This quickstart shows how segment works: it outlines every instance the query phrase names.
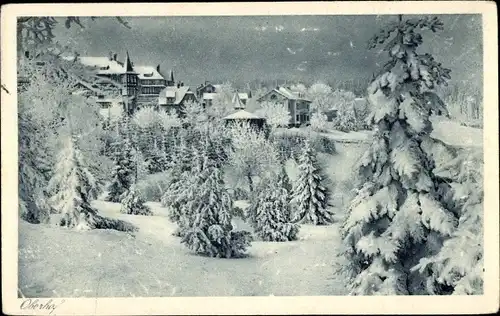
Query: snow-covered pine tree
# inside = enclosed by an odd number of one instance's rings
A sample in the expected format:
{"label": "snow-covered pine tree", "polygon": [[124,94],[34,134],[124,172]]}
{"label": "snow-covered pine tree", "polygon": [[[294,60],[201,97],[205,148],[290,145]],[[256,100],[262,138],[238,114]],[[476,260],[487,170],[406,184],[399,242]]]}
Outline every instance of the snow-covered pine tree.
{"label": "snow-covered pine tree", "polygon": [[325,225],[333,223],[333,213],[328,209],[330,196],[330,192],[325,184],[326,178],[322,171],[320,166],[317,161],[315,151],[312,149],[308,139],[303,144],[302,152],[299,158],[299,172],[298,177],[294,184],[292,192],[292,202],[296,207],[292,220],[293,222],[304,223],[311,223],[315,225]]}
{"label": "snow-covered pine tree", "polygon": [[435,282],[432,292],[437,292],[436,288],[441,290],[448,289],[448,293],[462,295],[479,295],[483,293],[484,251],[484,241],[483,217],[484,211],[483,168],[484,164],[481,151],[473,150],[465,150],[453,159],[449,160],[435,172],[451,182],[453,197],[460,214],[458,226],[450,239],[446,240],[438,253],[434,256],[422,258],[420,263],[411,270],[431,275]]}
{"label": "snow-covered pine tree", "polygon": [[[196,147],[187,148],[187,145],[183,142],[181,142],[177,151],[176,150],[175,162],[170,170],[169,175],[170,175],[169,184],[162,198],[162,205],[169,208],[169,216],[170,220],[178,224],[181,231],[182,230],[183,224],[186,220],[183,216],[183,206],[192,198],[195,193],[195,189],[192,185],[194,179],[192,175],[200,172],[200,157]],[[183,155],[189,155],[189,162]]]}
{"label": "snow-covered pine tree", "polygon": [[182,207],[182,242],[190,249],[199,254],[215,257],[228,258],[241,256],[250,244],[251,238],[249,232],[239,231],[233,231],[233,227],[231,222],[232,216],[233,201],[224,184],[223,172],[217,159],[217,153],[213,141],[206,136],[200,154],[201,162],[199,170],[194,169],[190,176],[191,180],[191,193],[187,193],[190,198]]}
{"label": "snow-covered pine tree", "polygon": [[121,202],[121,207],[120,212],[125,214],[140,215],[153,215],[151,210],[145,203],[144,199],[140,193],[140,191],[136,190],[135,185],[132,185],[125,195]]}
{"label": "snow-covered pine tree", "polygon": [[77,140],[74,136],[68,137],[62,150],[55,168],[54,173],[48,184],[48,192],[52,194],[49,201],[53,208],[62,215],[60,226],[79,229],[90,229],[96,227],[95,217],[97,213],[90,205],[90,200],[96,197],[100,190],[99,185],[95,178],[87,168],[83,156],[78,147]]}
{"label": "snow-covered pine tree", "polygon": [[128,191],[135,178],[136,167],[129,138],[126,138],[113,145],[115,151],[114,156],[114,161],[113,178],[111,183],[108,188],[108,195],[106,198],[107,201],[116,202],[121,202],[124,193]]}
{"label": "snow-covered pine tree", "polygon": [[371,145],[360,161],[359,173],[360,183],[357,195],[350,204],[347,216],[342,228],[346,251],[342,255],[348,258],[348,263],[344,268],[351,280],[351,295],[388,294],[428,294],[429,279],[424,275],[409,271],[422,257],[428,256],[440,248],[443,239],[454,231],[456,224],[455,214],[447,208],[445,198],[449,193],[449,187],[432,172],[434,165],[433,157],[429,154],[436,143],[430,136],[432,125],[428,118],[432,112],[439,114],[444,110],[442,102],[435,102],[438,98],[432,91],[436,86],[446,83],[450,70],[443,68],[430,54],[420,54],[415,50],[423,42],[419,30],[429,29],[436,32],[444,27],[437,17],[404,20],[399,15],[399,20],[384,29],[370,41],[369,48],[385,43],[390,59],[381,72],[368,87],[368,99],[374,108],[368,120],[374,124],[374,137]]}
{"label": "snow-covered pine tree", "polygon": [[282,184],[281,185],[288,193],[289,200],[291,200],[291,195],[293,188],[285,168],[285,161],[282,161],[281,165],[281,169],[278,175],[278,183]]}
{"label": "snow-covered pine tree", "polygon": [[[39,130],[36,126],[36,123],[30,114],[26,113],[18,116],[19,140],[19,193],[20,217],[31,223],[48,222],[50,210],[42,206],[39,202],[44,201],[46,197],[43,189],[46,185],[50,177],[51,167],[50,158],[47,154],[48,151],[44,142],[40,140]],[[21,101],[19,106],[22,107]],[[24,111],[20,109],[20,112]]]}
{"label": "snow-covered pine tree", "polygon": [[282,174],[275,180],[265,179],[259,186],[259,192],[257,196],[253,201],[255,210],[254,211],[255,217],[252,222],[255,233],[259,238],[265,241],[271,241],[280,242],[296,240],[299,230],[299,225],[291,222],[290,192],[285,188],[286,184],[284,182],[286,178]]}

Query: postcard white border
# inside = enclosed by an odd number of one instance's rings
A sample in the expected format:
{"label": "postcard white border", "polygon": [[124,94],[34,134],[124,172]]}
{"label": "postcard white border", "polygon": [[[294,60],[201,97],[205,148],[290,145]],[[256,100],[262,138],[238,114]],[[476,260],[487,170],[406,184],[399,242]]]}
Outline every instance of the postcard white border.
{"label": "postcard white border", "polygon": [[[404,296],[399,297],[389,296],[354,297],[349,296],[247,297],[98,298],[79,299],[65,298],[64,303],[51,315],[73,315],[200,314],[223,315],[258,314],[418,314],[442,314],[493,313],[499,309],[499,193],[498,162],[498,56],[496,4],[492,2],[474,1],[427,1],[367,2],[350,2],[213,3],[95,4],[14,4],[1,6],[1,81],[11,93],[1,92],[1,113],[2,233],[2,302],[4,313],[16,315],[33,314],[28,310],[20,310],[21,299],[17,299],[17,227],[18,223],[17,200],[17,145],[16,44],[16,17],[40,15],[49,16],[169,16],[244,15],[347,15],[398,14],[482,14],[484,41],[484,118],[484,146],[485,172],[485,273],[484,282],[485,294],[480,296]],[[39,312],[35,314],[49,314],[46,312]]]}

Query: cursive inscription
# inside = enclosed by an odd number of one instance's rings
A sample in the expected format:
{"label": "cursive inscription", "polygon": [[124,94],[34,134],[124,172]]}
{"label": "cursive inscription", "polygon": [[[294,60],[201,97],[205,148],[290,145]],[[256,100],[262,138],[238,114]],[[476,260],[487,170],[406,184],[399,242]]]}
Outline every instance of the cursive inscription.
{"label": "cursive inscription", "polygon": [[21,303],[20,308],[23,310],[31,310],[48,311],[50,316],[59,306],[60,306],[66,301],[63,299],[59,302],[54,301],[53,299],[49,299],[49,300],[44,302],[44,300],[36,299],[26,299]]}

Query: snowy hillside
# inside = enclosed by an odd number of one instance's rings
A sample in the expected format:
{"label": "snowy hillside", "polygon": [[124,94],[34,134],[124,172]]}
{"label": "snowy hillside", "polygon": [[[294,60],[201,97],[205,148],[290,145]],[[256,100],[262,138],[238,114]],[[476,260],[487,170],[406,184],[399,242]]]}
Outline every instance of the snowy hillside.
{"label": "snowy hillside", "polygon": [[333,268],[332,264],[339,238],[339,225],[318,227],[309,225],[303,225],[298,241],[284,243],[254,242],[249,250],[247,258],[227,260],[197,256],[191,253],[179,243],[178,237],[171,236],[176,226],[165,217],[167,210],[154,203],[148,203],[156,216],[138,216],[119,214],[119,204],[97,201],[93,202],[102,215],[124,219],[138,226],[141,230],[134,235],[110,230],[95,230],[84,232],[77,232],[63,228],[29,224],[23,221],[19,222],[19,288],[25,296],[38,297],[76,297],[173,296],[208,296],[329,295],[344,295],[345,288],[340,279],[332,280]]}
{"label": "snowy hillside", "polygon": [[[463,126],[459,122],[441,117],[435,116],[430,118],[433,125],[433,132],[431,136],[453,146],[462,147],[482,147],[483,143],[483,129]],[[348,143],[369,142],[371,139],[372,131],[358,131],[344,132],[336,130],[331,130],[326,133],[318,133],[322,136],[327,137],[340,143]],[[307,129],[299,129],[295,128],[287,131],[281,130],[282,133],[292,133],[307,134],[312,132]]]}

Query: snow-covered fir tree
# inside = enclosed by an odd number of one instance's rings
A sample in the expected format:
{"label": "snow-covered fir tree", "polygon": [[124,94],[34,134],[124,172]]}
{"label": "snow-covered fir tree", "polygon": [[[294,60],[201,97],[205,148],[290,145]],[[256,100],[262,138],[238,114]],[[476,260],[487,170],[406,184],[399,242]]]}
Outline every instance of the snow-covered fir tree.
{"label": "snow-covered fir tree", "polygon": [[181,141],[178,146],[176,153],[172,162],[172,166],[169,170],[169,182],[161,201],[163,206],[167,207],[169,210],[169,219],[179,225],[181,231],[184,222],[182,217],[183,207],[192,197],[195,193],[196,189],[192,187],[193,181],[192,174],[200,173],[200,158],[196,147],[190,147],[183,141]]}
{"label": "snow-covered fir tree", "polygon": [[251,240],[249,232],[233,231],[233,227],[231,222],[232,216],[233,201],[224,184],[223,172],[217,159],[216,145],[207,137],[204,142],[200,154],[201,162],[199,170],[191,173],[191,193],[187,193],[190,198],[182,207],[181,221],[183,230],[182,241],[189,249],[199,254],[224,258],[237,257],[243,255]]}
{"label": "snow-covered fir tree", "polygon": [[285,190],[287,190],[289,199],[291,200],[291,195],[293,188],[292,184],[290,181],[290,179],[286,171],[285,165],[285,161],[282,161],[281,165],[281,169],[279,173],[278,174],[278,181]]}
{"label": "snow-covered fir tree", "polygon": [[285,177],[281,174],[276,180],[266,179],[259,184],[259,193],[252,203],[254,217],[252,221],[255,233],[259,238],[265,241],[273,241],[280,242],[296,240],[299,230],[299,225],[291,222],[290,192],[286,188]]}
{"label": "snow-covered fir tree", "polygon": [[315,152],[307,139],[303,145],[302,153],[299,158],[299,173],[292,190],[292,201],[295,206],[295,210],[292,221],[302,223],[311,223],[317,225],[326,225],[333,222],[333,213],[328,209],[330,196],[330,190],[325,186],[326,179],[317,160]]}
{"label": "snow-covered fir tree", "polygon": [[107,201],[116,202],[122,202],[123,194],[127,192],[134,181],[136,172],[136,166],[129,138],[126,138],[121,141],[114,144],[114,166],[111,183],[108,188],[108,195],[106,198]]}
{"label": "snow-covered fir tree", "polygon": [[140,191],[136,190],[135,185],[132,185],[129,190],[125,193],[125,197],[122,199],[120,212],[125,214],[140,215],[153,215],[151,210],[145,203],[144,199],[141,194]]}
{"label": "snow-covered fir tree", "polygon": [[73,136],[69,136],[61,152],[52,177],[48,185],[48,192],[52,194],[50,198],[50,203],[55,210],[62,215],[60,224],[69,228],[84,229],[90,229],[96,227],[95,217],[97,213],[90,205],[90,200],[95,199],[100,191],[99,184],[88,169],[82,154],[77,144],[77,139]]}
{"label": "snow-covered fir tree", "polygon": [[428,118],[433,113],[442,113],[444,107],[432,90],[449,79],[449,70],[444,68],[429,54],[419,54],[416,49],[422,42],[421,30],[429,29],[436,32],[444,27],[437,17],[404,20],[399,15],[399,19],[384,29],[371,40],[370,49],[385,43],[385,51],[389,52],[390,59],[368,87],[368,99],[374,109],[368,120],[374,124],[374,135],[372,143],[360,161],[359,172],[360,183],[356,196],[350,204],[347,216],[342,228],[346,252],[342,255],[347,257],[349,264],[344,267],[351,281],[353,295],[384,294],[388,295],[407,294],[428,294],[434,280],[428,273],[410,272],[411,268],[422,258],[431,255],[439,250],[444,239],[452,234],[456,226],[456,215],[450,210],[448,200],[450,187],[432,172],[435,165],[431,152],[437,143],[430,137],[432,125]]}
{"label": "snow-covered fir tree", "polygon": [[459,220],[457,228],[449,239],[443,242],[443,246],[438,253],[430,257],[422,258],[417,266],[411,270],[423,273],[430,273],[434,281],[429,290],[432,294],[438,292],[436,288],[443,292],[447,288],[448,294],[467,295],[478,295],[483,294],[484,250],[484,244],[483,240],[484,232],[483,224],[484,218],[483,161],[482,152],[475,150],[466,150],[453,159],[448,160],[445,164],[434,171],[451,182],[453,198],[459,211]]}

